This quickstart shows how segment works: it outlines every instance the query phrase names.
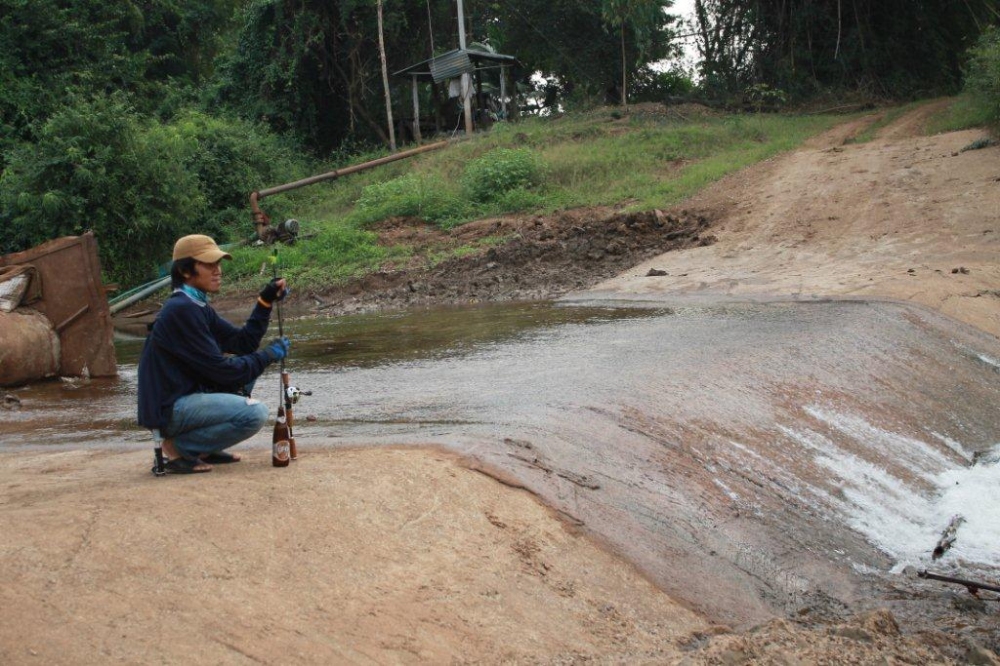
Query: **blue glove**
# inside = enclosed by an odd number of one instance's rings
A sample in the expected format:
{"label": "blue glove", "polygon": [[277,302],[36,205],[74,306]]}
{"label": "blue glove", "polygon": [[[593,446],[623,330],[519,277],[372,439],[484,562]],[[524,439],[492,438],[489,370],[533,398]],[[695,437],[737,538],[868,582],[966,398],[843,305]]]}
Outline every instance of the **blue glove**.
{"label": "blue glove", "polygon": [[282,337],[274,340],[267,346],[265,350],[269,358],[272,362],[281,360],[287,357],[290,346],[290,340],[286,337]]}
{"label": "blue glove", "polygon": [[290,291],[286,283],[285,287],[279,291],[278,281],[283,278],[274,278],[259,292],[259,298],[268,304],[284,299]]}

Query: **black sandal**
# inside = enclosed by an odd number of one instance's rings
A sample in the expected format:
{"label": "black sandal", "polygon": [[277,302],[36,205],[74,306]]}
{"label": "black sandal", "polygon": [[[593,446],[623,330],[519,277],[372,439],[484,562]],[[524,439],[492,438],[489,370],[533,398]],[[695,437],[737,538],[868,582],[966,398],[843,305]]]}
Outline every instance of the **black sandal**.
{"label": "black sandal", "polygon": [[206,469],[198,469],[198,467],[207,464],[199,459],[191,460],[184,458],[178,458],[173,460],[169,460],[165,463],[164,467],[167,473],[180,474],[205,473],[210,472],[212,468],[210,466]]}
{"label": "black sandal", "polygon": [[225,451],[218,451],[207,454],[199,459],[203,462],[210,464],[227,464],[240,462],[241,458],[239,459],[232,454]]}

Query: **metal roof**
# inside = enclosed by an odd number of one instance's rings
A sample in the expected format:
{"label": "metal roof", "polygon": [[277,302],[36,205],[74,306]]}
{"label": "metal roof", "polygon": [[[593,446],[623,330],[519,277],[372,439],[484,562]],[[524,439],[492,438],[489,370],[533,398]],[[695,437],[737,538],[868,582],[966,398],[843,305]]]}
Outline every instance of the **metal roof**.
{"label": "metal roof", "polygon": [[518,62],[514,56],[467,49],[456,49],[435,57],[410,66],[394,73],[394,76],[429,76],[436,82],[458,77],[464,73],[470,73],[481,67],[483,62],[501,64],[514,64]]}

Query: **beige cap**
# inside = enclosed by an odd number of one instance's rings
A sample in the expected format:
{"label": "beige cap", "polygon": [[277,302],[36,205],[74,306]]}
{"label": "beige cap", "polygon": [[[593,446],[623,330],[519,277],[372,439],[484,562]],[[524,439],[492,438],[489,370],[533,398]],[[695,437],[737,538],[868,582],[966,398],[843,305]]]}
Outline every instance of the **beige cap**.
{"label": "beige cap", "polygon": [[221,250],[211,237],[204,235],[189,235],[181,238],[175,243],[172,260],[176,261],[180,259],[191,258],[204,263],[215,263],[224,258],[232,259],[231,255]]}

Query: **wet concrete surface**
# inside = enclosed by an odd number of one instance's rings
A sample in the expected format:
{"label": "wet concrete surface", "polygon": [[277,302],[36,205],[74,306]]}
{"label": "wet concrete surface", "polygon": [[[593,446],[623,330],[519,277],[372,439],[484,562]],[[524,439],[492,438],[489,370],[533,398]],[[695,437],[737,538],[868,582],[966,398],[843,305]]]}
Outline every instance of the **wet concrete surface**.
{"label": "wet concrete surface", "polygon": [[[295,384],[314,393],[297,405],[300,450],[331,441],[344,445],[437,444],[465,453],[505,482],[524,485],[572,522],[636,563],[661,587],[717,621],[740,625],[782,614],[823,617],[888,604],[899,616],[933,624],[941,618],[914,603],[939,589],[900,575],[903,565],[961,568],[966,575],[996,577],[998,562],[962,543],[936,564],[929,559],[942,518],[934,500],[942,495],[939,477],[970,468],[975,452],[989,451],[1000,439],[999,341],[920,307],[890,303],[838,302],[706,305],[593,302],[567,304],[529,303],[284,322],[294,341],[289,366]],[[1,447],[149,446],[148,436],[134,426],[136,340],[120,340],[118,381],[48,382],[16,391],[22,410],[0,412]],[[267,401],[279,381],[272,368],[258,383],[257,397]],[[261,433],[252,445],[265,447],[270,434]],[[996,644],[994,632],[979,641]]]}

